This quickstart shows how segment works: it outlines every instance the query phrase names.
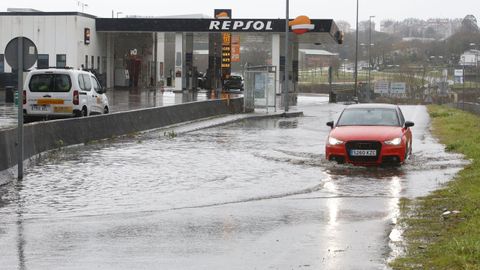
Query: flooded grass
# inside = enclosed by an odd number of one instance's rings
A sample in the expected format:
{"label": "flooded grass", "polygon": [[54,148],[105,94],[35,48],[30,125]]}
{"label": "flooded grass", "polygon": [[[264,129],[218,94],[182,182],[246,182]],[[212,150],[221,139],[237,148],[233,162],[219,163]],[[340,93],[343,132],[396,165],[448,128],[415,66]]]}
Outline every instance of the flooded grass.
{"label": "flooded grass", "polygon": [[430,106],[429,111],[432,117],[433,132],[446,146],[446,150],[463,154],[471,163],[455,177],[456,178],[442,189],[435,192],[428,196],[413,200],[405,200],[401,208],[403,217],[401,220],[406,228],[404,235],[406,252],[404,256],[396,259],[390,266],[394,269],[480,269],[480,117],[462,111],[440,106]]}

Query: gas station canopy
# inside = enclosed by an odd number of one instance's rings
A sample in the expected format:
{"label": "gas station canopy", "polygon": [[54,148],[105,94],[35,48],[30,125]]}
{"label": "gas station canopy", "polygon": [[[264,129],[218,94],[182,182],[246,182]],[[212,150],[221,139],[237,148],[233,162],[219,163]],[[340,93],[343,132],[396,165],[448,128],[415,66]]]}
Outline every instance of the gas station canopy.
{"label": "gas station canopy", "polygon": [[[285,33],[285,20],[281,19],[176,19],[154,18],[96,18],[96,31],[101,32],[202,32],[206,33],[227,32],[272,33]],[[303,34],[301,39],[306,39],[310,42],[331,43],[336,43],[341,44],[343,37],[337,26],[333,20],[321,19],[312,19],[311,22],[315,27],[304,35]]]}

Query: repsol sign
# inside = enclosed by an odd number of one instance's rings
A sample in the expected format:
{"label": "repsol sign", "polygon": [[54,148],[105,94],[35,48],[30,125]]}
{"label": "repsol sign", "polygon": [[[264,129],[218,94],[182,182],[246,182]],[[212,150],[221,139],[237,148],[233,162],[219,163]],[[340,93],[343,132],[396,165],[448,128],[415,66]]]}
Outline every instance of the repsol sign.
{"label": "repsol sign", "polygon": [[[285,19],[219,19],[180,19],[148,18],[96,18],[96,31],[121,32],[188,32],[254,32],[281,33],[285,32]],[[334,25],[332,20],[311,20],[310,23],[301,22],[299,27],[302,29],[313,24],[313,26],[307,30],[310,32],[324,33],[333,35],[337,31],[336,27],[332,28]]]}
{"label": "repsol sign", "polygon": [[264,32],[273,31],[273,22],[270,20],[211,20],[208,31],[255,31]]}

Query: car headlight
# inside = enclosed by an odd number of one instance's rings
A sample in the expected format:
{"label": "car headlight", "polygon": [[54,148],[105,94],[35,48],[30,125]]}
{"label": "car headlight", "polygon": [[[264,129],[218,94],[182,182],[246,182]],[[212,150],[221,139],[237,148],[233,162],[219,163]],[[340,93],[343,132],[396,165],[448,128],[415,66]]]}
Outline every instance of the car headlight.
{"label": "car headlight", "polygon": [[402,138],[396,138],[394,139],[385,141],[385,144],[389,145],[393,145],[397,146],[401,144],[402,140]]}
{"label": "car headlight", "polygon": [[329,137],[328,141],[330,145],[338,145],[343,144],[343,141],[341,141],[333,137]]}

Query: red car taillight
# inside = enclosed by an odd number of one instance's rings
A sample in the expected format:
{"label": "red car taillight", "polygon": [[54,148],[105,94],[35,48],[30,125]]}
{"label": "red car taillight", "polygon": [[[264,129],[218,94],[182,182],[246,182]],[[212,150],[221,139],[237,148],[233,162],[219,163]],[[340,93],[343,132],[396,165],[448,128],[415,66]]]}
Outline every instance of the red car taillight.
{"label": "red car taillight", "polygon": [[27,100],[26,96],[26,92],[27,91],[23,90],[23,105],[25,105]]}
{"label": "red car taillight", "polygon": [[79,105],[79,92],[78,90],[74,90],[73,95],[73,104],[75,105]]}

